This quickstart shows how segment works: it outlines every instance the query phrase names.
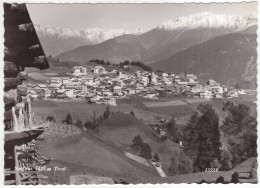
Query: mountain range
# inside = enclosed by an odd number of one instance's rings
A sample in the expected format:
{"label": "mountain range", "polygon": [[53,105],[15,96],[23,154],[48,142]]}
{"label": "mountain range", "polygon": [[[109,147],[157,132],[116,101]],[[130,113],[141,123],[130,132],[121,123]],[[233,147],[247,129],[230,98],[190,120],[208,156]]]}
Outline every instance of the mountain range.
{"label": "mountain range", "polygon": [[[252,71],[256,65],[256,41],[257,19],[256,15],[252,14],[242,16],[240,15],[221,15],[208,12],[204,12],[184,17],[180,17],[161,23],[155,28],[147,32],[138,35],[130,34],[126,34],[115,37],[93,45],[84,45],[60,54],[56,57],[63,61],[69,61],[85,63],[92,59],[103,59],[112,63],[117,63],[127,60],[138,60],[148,64],[155,69],[164,70],[168,72],[178,72],[183,71],[191,73],[195,73],[206,79],[211,78],[216,80],[224,84],[236,84],[248,82],[256,77],[251,75]],[[234,70],[237,73],[231,74]]]}
{"label": "mountain range", "polygon": [[35,25],[35,28],[42,45],[47,55],[57,56],[59,54],[83,45],[87,45],[96,44],[115,37],[126,34],[139,34],[144,32],[140,29],[136,29],[132,31],[124,29],[113,29],[103,28],[95,27],[97,28],[75,29],[70,29],[52,26],[49,25],[45,26]]}

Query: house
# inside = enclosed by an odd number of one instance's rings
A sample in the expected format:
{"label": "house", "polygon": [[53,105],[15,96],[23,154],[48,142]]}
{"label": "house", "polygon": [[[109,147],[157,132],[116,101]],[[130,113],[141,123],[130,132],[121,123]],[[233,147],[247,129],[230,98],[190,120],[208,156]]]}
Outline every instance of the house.
{"label": "house", "polygon": [[101,66],[95,66],[97,67],[93,67],[95,68],[93,69],[95,74],[100,74],[105,72],[105,68]]}
{"label": "house", "polygon": [[212,92],[208,90],[206,90],[201,92],[200,93],[200,98],[208,99],[212,99]]}
{"label": "house", "polygon": [[74,90],[72,89],[67,89],[69,90],[65,90],[65,96],[69,98],[74,98]]}
{"label": "house", "polygon": [[92,86],[94,83],[94,79],[91,77],[86,77],[82,80],[82,84],[83,82],[84,84]]}
{"label": "house", "polygon": [[54,96],[58,98],[64,98],[65,96],[65,90],[63,89],[57,89],[56,91],[55,89],[55,93]]}
{"label": "house", "polygon": [[144,87],[140,86],[138,86],[137,88],[136,86],[135,93],[139,93],[143,91],[144,89]]}
{"label": "house", "polygon": [[82,93],[86,93],[85,94],[89,91],[88,90],[86,85],[82,85]]}
{"label": "house", "polygon": [[112,91],[111,93],[110,89],[107,88],[103,88],[101,91],[102,95],[104,96],[108,96],[112,95]]}
{"label": "house", "polygon": [[44,89],[45,91],[45,98],[47,98],[51,97],[51,93],[52,93],[50,89],[46,88],[48,89]]}
{"label": "house", "polygon": [[61,84],[59,87],[59,89],[65,89],[66,87],[66,85],[65,84]]}
{"label": "house", "polygon": [[212,79],[211,79],[207,82],[209,86],[210,85],[215,85],[216,83],[216,81]]}
{"label": "house", "polygon": [[144,96],[144,98],[154,99],[158,99],[157,94],[155,93],[146,93]]}
{"label": "house", "polygon": [[149,83],[157,83],[157,77],[158,77],[153,71],[149,77],[148,75],[149,81]]}
{"label": "house", "polygon": [[45,99],[51,96],[51,91],[48,89],[43,89],[38,92],[38,97],[42,99]]}
{"label": "house", "polygon": [[220,99],[224,98],[223,97],[223,95],[219,93],[216,93],[215,96],[215,98]]}
{"label": "house", "polygon": [[168,73],[161,73],[162,77],[167,77],[168,75]]}
{"label": "house", "polygon": [[128,88],[127,87],[126,92],[128,95],[132,95],[136,93],[134,92],[136,92],[134,88]]}
{"label": "house", "polygon": [[181,81],[179,77],[177,76],[176,75],[174,81],[177,82],[177,83]]}
{"label": "house", "polygon": [[[96,94],[97,95],[93,95],[93,96],[89,98],[90,101],[95,103],[96,102],[103,98],[103,96]],[[87,99],[87,96],[86,97]]]}
{"label": "house", "polygon": [[62,82],[63,84],[67,84],[70,83],[70,79],[68,77],[64,77],[63,79],[62,77]]}
{"label": "house", "polygon": [[32,90],[28,90],[27,95],[32,98],[36,99],[38,96],[37,92],[36,92]]}
{"label": "house", "polygon": [[183,85],[185,86],[189,83],[187,81],[178,81],[177,84],[179,85]]}
{"label": "house", "polygon": [[187,74],[186,77],[189,81],[189,79],[196,80],[197,80],[197,76],[193,74]]}
{"label": "house", "polygon": [[87,73],[86,70],[86,68],[82,66],[74,66],[73,69],[72,74],[76,76],[81,75],[83,75]]}
{"label": "house", "polygon": [[143,75],[142,74],[141,71],[136,71],[135,74],[136,77],[139,78]]}
{"label": "house", "polygon": [[228,98],[237,97],[238,97],[238,92],[235,90],[230,90],[229,92],[228,90],[227,96]]}
{"label": "house", "polygon": [[237,93],[242,95],[246,94],[245,90],[241,89],[240,89],[236,91],[238,92]]}
{"label": "house", "polygon": [[192,87],[191,90],[192,93],[198,93],[202,91],[202,87],[200,86],[194,86],[196,87]]}
{"label": "house", "polygon": [[218,93],[223,94],[224,92],[224,91],[223,87],[215,85],[213,86],[210,87],[210,88],[213,93]]}
{"label": "house", "polygon": [[115,69],[110,72],[110,73],[115,74],[117,73],[117,69],[116,71]]}
{"label": "house", "polygon": [[165,85],[171,85],[172,83],[173,82],[168,79],[165,79],[164,81]]}
{"label": "house", "polygon": [[53,77],[52,79],[51,77],[50,84],[53,85],[58,85],[62,83],[62,79],[58,77]]}
{"label": "house", "polygon": [[115,93],[120,94],[121,92],[121,87],[116,85],[116,86],[113,87],[113,93]]}

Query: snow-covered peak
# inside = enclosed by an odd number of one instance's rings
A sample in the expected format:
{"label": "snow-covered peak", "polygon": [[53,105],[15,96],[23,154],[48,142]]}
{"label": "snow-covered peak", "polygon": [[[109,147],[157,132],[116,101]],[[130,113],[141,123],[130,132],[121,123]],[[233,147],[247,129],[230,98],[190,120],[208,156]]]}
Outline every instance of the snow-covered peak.
{"label": "snow-covered peak", "polygon": [[51,37],[51,36],[62,39],[73,38],[81,38],[81,39],[89,41],[93,43],[99,43],[111,38],[112,38],[125,34],[135,34],[137,35],[143,33],[143,30],[139,29],[133,30],[134,31],[123,29],[116,29],[100,28],[98,27],[94,28],[80,29],[69,29],[58,27],[48,25],[46,26],[35,25],[35,27],[36,31],[40,38],[46,36]]}
{"label": "snow-covered peak", "polygon": [[245,16],[239,15],[216,14],[214,14],[211,12],[203,12],[184,17],[176,17],[175,19],[164,22],[157,27],[158,29],[165,30],[174,30],[187,29],[208,28],[220,28],[229,29],[235,31],[241,30],[257,24],[257,16],[254,14],[249,14]]}

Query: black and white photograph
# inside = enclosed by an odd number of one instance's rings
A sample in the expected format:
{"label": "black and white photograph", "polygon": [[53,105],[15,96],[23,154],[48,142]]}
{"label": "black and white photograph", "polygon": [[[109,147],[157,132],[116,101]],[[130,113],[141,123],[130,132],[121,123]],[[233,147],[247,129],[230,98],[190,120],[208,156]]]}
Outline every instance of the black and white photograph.
{"label": "black and white photograph", "polygon": [[1,72],[2,113],[3,145],[1,155],[4,161],[2,172],[5,186],[12,185],[78,185],[97,184],[192,184],[258,184],[257,137],[257,61],[258,1],[252,1],[233,3],[226,2],[222,3],[65,3],[58,3],[53,0],[47,3],[27,2],[10,2],[2,1],[3,35]]}

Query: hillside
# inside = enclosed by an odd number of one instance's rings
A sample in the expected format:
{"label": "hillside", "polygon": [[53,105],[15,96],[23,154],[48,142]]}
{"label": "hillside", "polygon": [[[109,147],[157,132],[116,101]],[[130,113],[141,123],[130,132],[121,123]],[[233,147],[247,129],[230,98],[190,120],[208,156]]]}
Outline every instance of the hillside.
{"label": "hillside", "polygon": [[142,54],[144,50],[143,45],[142,47],[142,42],[138,36],[128,34],[130,35],[124,35],[111,39],[108,40],[99,44],[93,45],[82,46],[75,49],[71,51],[65,52],[56,57],[63,61],[70,61],[87,62],[92,59],[103,59],[110,62],[115,63],[119,63],[120,61],[141,59],[139,58],[141,58],[140,54]]}
{"label": "hillside", "polygon": [[180,145],[167,140],[164,142],[158,142],[159,135],[146,125],[142,122],[136,118],[130,115],[126,114],[119,113],[115,113],[112,117],[104,121],[99,127],[99,128],[92,134],[98,138],[119,148],[123,151],[129,151],[130,147],[135,136],[140,135],[144,142],[148,143],[152,150],[152,155],[157,152],[161,160],[164,171],[168,174],[168,168],[171,162],[171,157],[181,150]]}
{"label": "hillside", "polygon": [[256,69],[257,63],[256,65],[257,54],[256,49],[257,45],[256,40],[256,35],[243,34],[237,33],[229,34],[224,36],[220,36],[208,41],[192,47],[170,57],[150,65],[153,69],[157,70],[157,69],[169,72],[179,73],[180,72],[193,73],[197,74],[201,78],[206,80],[209,79],[213,79],[223,84],[233,85],[238,84],[244,84],[244,88],[247,81],[252,85],[249,87],[256,87],[256,76],[257,74]]}

